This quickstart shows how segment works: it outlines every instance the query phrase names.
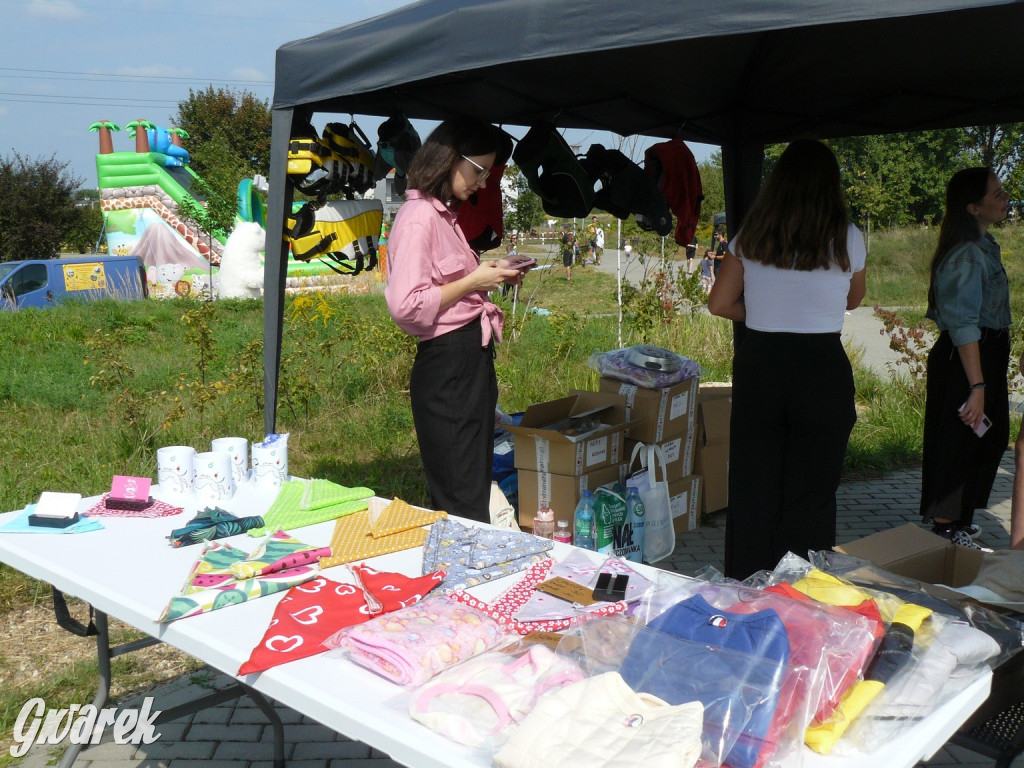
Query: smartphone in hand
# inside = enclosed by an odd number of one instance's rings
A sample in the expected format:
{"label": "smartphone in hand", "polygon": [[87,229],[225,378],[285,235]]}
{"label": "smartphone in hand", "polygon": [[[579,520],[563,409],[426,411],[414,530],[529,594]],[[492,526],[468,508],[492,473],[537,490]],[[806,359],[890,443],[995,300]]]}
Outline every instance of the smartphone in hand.
{"label": "smartphone in hand", "polygon": [[[983,414],[981,419],[973,429],[974,433],[980,438],[985,434],[992,425],[990,418],[985,414]],[[966,402],[958,408],[958,413],[962,412],[966,405]]]}
{"label": "smartphone in hand", "polygon": [[509,268],[520,270],[524,270],[534,266],[537,264],[537,260],[534,258],[531,258],[520,261],[511,264]]}

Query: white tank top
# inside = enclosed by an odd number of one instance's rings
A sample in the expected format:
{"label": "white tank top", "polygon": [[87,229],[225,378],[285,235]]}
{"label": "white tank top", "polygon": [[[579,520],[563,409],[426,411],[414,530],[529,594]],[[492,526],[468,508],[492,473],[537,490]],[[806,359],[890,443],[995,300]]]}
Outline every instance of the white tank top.
{"label": "white tank top", "polygon": [[742,231],[729,243],[729,251],[741,260],[744,270],[744,298],[747,326],[755,330],[771,332],[812,333],[838,332],[842,329],[852,274],[865,268],[866,252],[862,233],[851,223],[846,236],[851,268],[845,272],[833,263],[830,268],[805,271],[778,268],[743,258],[741,245]]}

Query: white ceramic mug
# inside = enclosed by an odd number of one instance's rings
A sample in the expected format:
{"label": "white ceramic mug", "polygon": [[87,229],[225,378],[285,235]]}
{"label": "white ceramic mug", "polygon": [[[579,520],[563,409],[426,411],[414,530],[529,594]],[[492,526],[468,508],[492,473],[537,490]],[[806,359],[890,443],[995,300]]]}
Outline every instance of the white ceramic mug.
{"label": "white ceramic mug", "polygon": [[231,457],[228,453],[216,451],[195,454],[195,490],[197,501],[202,504],[216,504],[230,499],[234,493],[235,487],[233,478]]}
{"label": "white ceramic mug", "polygon": [[249,473],[248,468],[249,463],[248,444],[247,439],[239,437],[225,437],[214,439],[210,445],[213,452],[225,452],[231,454],[233,479],[236,487],[248,480]]}
{"label": "white ceramic mug", "polygon": [[287,442],[279,441],[269,445],[255,444],[251,447],[252,465],[252,477],[257,487],[272,489],[280,488],[287,479],[288,475]]}
{"label": "white ceramic mug", "polygon": [[194,460],[196,453],[192,447],[186,446],[170,446],[157,449],[157,470],[158,482],[162,490],[170,494],[184,495],[192,493],[194,486]]}

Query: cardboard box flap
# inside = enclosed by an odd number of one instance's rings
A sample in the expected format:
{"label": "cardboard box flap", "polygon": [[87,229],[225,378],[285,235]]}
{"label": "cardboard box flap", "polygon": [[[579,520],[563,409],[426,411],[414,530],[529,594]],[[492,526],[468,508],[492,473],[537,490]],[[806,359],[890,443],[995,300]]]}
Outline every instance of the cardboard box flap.
{"label": "cardboard box flap", "polygon": [[518,426],[508,425],[506,429],[516,435],[544,438],[552,442],[575,442],[582,437],[565,435],[548,427],[566,419],[582,418],[589,415],[597,415],[604,426],[587,434],[586,438],[602,434],[623,426],[625,422],[625,408],[623,396],[589,392],[577,392],[566,397],[528,406]]}
{"label": "cardboard box flap", "polygon": [[980,569],[982,552],[958,546],[941,537],[911,523],[901,526],[874,534],[836,547],[836,550],[874,563],[880,567],[922,582],[960,587],[973,581]]}

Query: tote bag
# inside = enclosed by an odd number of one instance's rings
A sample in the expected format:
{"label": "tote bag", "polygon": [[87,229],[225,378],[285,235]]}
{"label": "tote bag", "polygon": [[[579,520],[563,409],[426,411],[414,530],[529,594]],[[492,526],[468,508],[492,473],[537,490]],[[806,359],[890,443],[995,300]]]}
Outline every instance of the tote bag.
{"label": "tote bag", "polygon": [[[627,487],[636,487],[644,504],[646,515],[644,538],[643,561],[653,564],[673,554],[675,543],[675,532],[672,520],[669,498],[666,465],[660,449],[657,445],[638,443],[634,448],[628,469],[632,470],[636,459],[640,458],[641,470],[631,473],[627,481]],[[661,466],[660,481],[658,477],[657,464]]]}

